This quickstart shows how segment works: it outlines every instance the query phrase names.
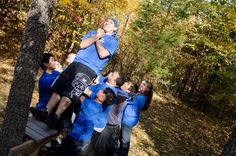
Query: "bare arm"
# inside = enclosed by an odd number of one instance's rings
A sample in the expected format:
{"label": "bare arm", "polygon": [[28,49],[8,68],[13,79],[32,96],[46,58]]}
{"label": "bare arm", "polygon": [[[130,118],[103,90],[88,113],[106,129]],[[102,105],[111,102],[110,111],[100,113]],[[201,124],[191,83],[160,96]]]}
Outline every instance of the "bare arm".
{"label": "bare arm", "polygon": [[96,41],[100,39],[99,38],[96,34],[95,36],[93,36],[84,40],[81,41],[80,46],[82,48],[86,48]]}
{"label": "bare arm", "polygon": [[85,98],[84,96],[80,96],[80,102],[82,103]]}
{"label": "bare arm", "polygon": [[[89,88],[88,86],[84,91],[85,96],[86,94],[90,99],[92,92]],[[82,97],[81,95],[80,98],[81,103],[85,98],[84,94]]]}
{"label": "bare arm", "polygon": [[96,43],[96,45],[99,57],[102,58],[104,58],[110,55],[110,54],[102,45],[99,41],[94,42]]}
{"label": "bare arm", "polygon": [[95,35],[91,37],[81,41],[80,46],[82,48],[86,48],[92,44],[97,41],[105,35],[105,33],[103,29],[99,28],[97,31],[96,35]]}
{"label": "bare arm", "polygon": [[89,98],[91,96],[92,92],[88,87],[84,90],[84,94],[86,94]]}

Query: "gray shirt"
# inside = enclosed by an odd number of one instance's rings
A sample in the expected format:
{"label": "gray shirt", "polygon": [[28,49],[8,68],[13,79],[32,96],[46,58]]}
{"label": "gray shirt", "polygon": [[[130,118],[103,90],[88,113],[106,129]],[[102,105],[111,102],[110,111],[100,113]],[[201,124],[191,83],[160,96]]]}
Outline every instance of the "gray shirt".
{"label": "gray shirt", "polygon": [[110,111],[109,110],[108,120],[108,124],[115,125],[120,125],[123,114],[124,109],[127,104],[127,100],[124,101],[124,102],[117,104],[113,104],[113,105]]}

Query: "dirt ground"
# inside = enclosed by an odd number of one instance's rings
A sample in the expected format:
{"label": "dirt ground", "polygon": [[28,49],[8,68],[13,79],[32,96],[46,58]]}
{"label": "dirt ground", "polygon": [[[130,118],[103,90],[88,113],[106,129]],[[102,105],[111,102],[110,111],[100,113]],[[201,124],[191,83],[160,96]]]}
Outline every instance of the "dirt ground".
{"label": "dirt ground", "polygon": [[[190,155],[199,156],[206,155],[208,156],[220,154],[223,146],[231,131],[230,127],[231,123],[222,119],[212,117],[188,107],[170,95],[166,94],[155,93],[153,99],[151,106],[148,111],[142,113],[140,121],[138,125],[133,130],[131,138],[131,147],[129,155],[132,156],[155,156],[159,155],[174,156],[181,156]],[[10,64],[8,59],[0,63],[0,124],[2,121],[5,107],[11,83],[14,68]],[[37,85],[36,85],[32,100],[32,105],[36,104],[38,98]]]}

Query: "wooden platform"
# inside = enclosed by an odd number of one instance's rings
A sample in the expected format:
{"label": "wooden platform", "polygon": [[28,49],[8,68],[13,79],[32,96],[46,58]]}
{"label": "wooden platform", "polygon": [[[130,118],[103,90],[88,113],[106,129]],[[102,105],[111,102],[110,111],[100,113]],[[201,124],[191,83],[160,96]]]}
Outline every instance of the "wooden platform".
{"label": "wooden platform", "polygon": [[27,155],[28,156],[32,156],[37,155],[38,150],[44,145],[51,141],[53,139],[57,137],[59,133],[57,130],[51,129],[44,123],[38,120],[33,117],[30,117],[28,120],[25,132],[25,135],[30,139],[20,145],[14,147],[10,149],[9,154],[9,156],[23,156]]}
{"label": "wooden platform", "polygon": [[41,140],[46,138],[57,134],[58,132],[58,131],[54,129],[50,129],[45,123],[38,120],[34,118],[29,118],[27,124],[26,128],[25,133],[27,136],[35,141],[41,141]]}

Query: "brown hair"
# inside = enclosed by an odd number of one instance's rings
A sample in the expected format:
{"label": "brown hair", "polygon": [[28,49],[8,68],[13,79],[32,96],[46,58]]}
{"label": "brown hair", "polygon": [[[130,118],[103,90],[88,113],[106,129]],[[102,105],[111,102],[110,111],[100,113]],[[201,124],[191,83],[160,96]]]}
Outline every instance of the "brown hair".
{"label": "brown hair", "polygon": [[43,56],[43,58],[42,58],[40,66],[42,70],[46,70],[48,68],[43,64],[45,63],[49,63],[50,57],[54,57],[54,55],[50,53],[44,53]]}
{"label": "brown hair", "polygon": [[106,96],[106,98],[104,102],[102,103],[105,104],[107,106],[113,103],[116,97],[116,96],[113,90],[109,88],[105,88],[104,92]]}
{"label": "brown hair", "polygon": [[152,99],[153,93],[153,86],[151,82],[145,80],[146,85],[147,83],[148,90],[143,93],[146,97],[147,95],[147,98],[143,108],[142,107],[142,111],[144,111],[148,109],[150,105]]}

